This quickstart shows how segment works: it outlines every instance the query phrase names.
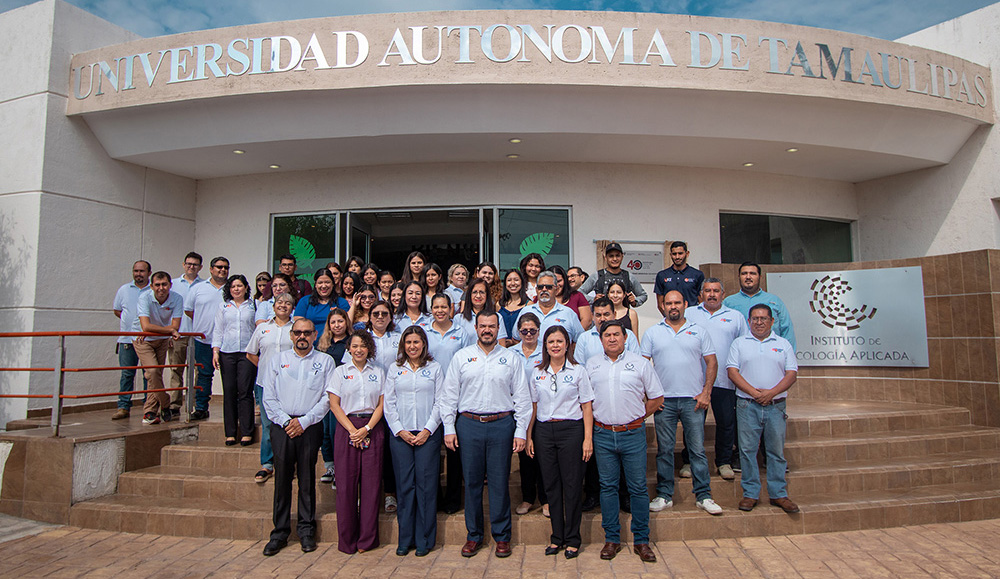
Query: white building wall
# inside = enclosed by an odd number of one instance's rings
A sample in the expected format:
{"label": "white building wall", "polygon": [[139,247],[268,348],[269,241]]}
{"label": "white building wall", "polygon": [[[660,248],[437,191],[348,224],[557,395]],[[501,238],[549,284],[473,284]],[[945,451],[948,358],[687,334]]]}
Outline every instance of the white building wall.
{"label": "white building wall", "polygon": [[[1000,182],[996,178],[997,162],[1000,157],[1000,136],[995,127],[986,126],[979,129],[948,165],[857,184],[861,254],[858,258],[868,260],[903,258],[1000,247],[1000,223],[997,200],[1000,195]],[[1000,77],[996,73],[1000,68],[1000,2],[905,37],[898,41],[945,52],[992,68],[993,72],[993,95],[1000,87]],[[995,113],[1000,119],[1000,106],[993,102]]]}
{"label": "white building wall", "polygon": [[[149,259],[155,268],[173,270],[175,276],[194,236],[195,182],[111,159],[82,120],[65,117],[71,54],[101,46],[136,39],[135,35],[66,3],[46,0],[0,14],[0,37],[4,38],[0,72],[5,81],[0,87],[0,144],[5,153],[0,160],[0,325],[5,331],[118,330],[118,322],[110,310],[116,288],[131,279],[131,264],[138,259]],[[52,366],[55,338],[38,338],[33,344],[26,340],[0,340],[0,366]],[[68,365],[117,365],[113,339],[68,338]],[[53,382],[51,374],[4,373],[0,375],[0,393],[50,394]],[[117,391],[117,372],[67,376],[67,393]],[[49,399],[0,402],[0,425],[23,416],[28,408],[49,407]]]}
{"label": "white building wall", "polygon": [[[256,175],[200,181],[198,187],[196,249],[204,255],[224,255],[232,261],[233,273],[241,272],[250,277],[269,266],[269,217],[271,213],[314,212],[351,209],[501,205],[547,205],[572,206],[574,263],[593,273],[597,262],[595,239],[659,240],[686,240],[690,246],[692,264],[720,261],[719,211],[770,213],[854,220],[858,215],[853,184],[734,171],[641,165],[555,164],[509,162],[492,164],[434,164],[374,167]],[[643,328],[659,319],[653,299],[640,312]],[[628,246],[624,249],[657,249],[649,246]]]}

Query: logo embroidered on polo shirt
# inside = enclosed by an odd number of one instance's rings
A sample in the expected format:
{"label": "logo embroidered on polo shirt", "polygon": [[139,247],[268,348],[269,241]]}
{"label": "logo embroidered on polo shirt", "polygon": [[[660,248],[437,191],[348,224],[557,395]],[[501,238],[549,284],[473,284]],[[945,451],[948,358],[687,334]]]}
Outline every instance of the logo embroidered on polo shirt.
{"label": "logo embroidered on polo shirt", "polygon": [[628,363],[624,366],[624,370],[629,371],[635,371],[635,367],[633,363]]}
{"label": "logo embroidered on polo shirt", "polygon": [[500,365],[505,365],[507,364],[507,360],[505,357],[501,357],[498,361]]}
{"label": "logo embroidered on polo shirt", "polygon": [[375,374],[371,374],[368,376],[368,380],[371,382],[375,382],[378,380],[378,376]]}
{"label": "logo embroidered on polo shirt", "polygon": [[771,348],[772,352],[780,353],[784,351],[784,349],[780,348]]}
{"label": "logo embroidered on polo shirt", "polygon": [[423,377],[430,377],[430,371],[427,369],[423,369],[420,374]]}

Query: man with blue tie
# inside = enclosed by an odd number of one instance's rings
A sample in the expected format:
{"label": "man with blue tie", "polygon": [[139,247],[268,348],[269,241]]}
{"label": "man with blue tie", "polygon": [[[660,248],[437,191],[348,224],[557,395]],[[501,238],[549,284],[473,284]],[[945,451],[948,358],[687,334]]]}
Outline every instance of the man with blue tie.
{"label": "man with blue tie", "polygon": [[484,545],[483,496],[484,478],[489,480],[491,533],[496,542],[495,555],[502,558],[510,556],[511,511],[508,485],[512,453],[524,450],[532,409],[525,370],[520,358],[498,344],[499,319],[498,314],[484,310],[476,316],[477,343],[457,351],[449,365],[442,393],[441,416],[445,431],[445,445],[452,450],[459,449],[465,483],[465,518],[467,529],[467,541],[461,552],[464,557],[472,557]]}

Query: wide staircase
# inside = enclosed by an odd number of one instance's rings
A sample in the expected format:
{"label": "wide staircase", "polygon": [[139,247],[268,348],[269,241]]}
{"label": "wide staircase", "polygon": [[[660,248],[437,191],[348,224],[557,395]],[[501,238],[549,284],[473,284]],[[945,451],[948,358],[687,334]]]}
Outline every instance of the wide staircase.
{"label": "wide staircase", "polygon": [[[803,511],[791,516],[767,504],[765,483],[761,503],[751,514],[736,510],[741,494],[739,479],[724,482],[712,469],[712,497],[726,510],[721,516],[711,516],[696,508],[690,479],[678,479],[673,508],[651,515],[652,541],[794,534],[863,529],[1000,517],[1000,429],[972,425],[968,409],[954,407],[886,402],[789,400],[786,451],[789,493]],[[259,468],[259,445],[225,447],[219,411],[209,421],[200,423],[198,440],[163,447],[160,465],[121,474],[116,494],[76,504],[71,509],[71,525],[127,532],[253,540],[265,539],[270,531],[273,480],[257,485],[252,476]],[[547,543],[551,526],[537,506],[527,516],[513,516],[513,541],[531,544]],[[318,482],[319,541],[336,541],[336,491]],[[459,546],[466,538],[462,511],[454,515],[439,514],[439,542]],[[603,543],[600,510],[583,514],[583,542]],[[651,493],[655,484],[655,438],[651,419],[646,430],[649,443],[647,480]],[[395,515],[381,514],[380,532],[383,543],[394,543],[396,534]],[[514,506],[521,500],[516,457],[512,462],[510,490]],[[709,462],[714,466],[714,427],[710,413],[705,435]],[[622,513],[623,540],[629,541],[629,515]]]}

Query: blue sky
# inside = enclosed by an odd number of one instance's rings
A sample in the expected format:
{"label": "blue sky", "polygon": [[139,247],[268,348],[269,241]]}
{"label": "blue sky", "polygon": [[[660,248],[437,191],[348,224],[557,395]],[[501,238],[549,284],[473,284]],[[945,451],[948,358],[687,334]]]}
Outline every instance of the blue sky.
{"label": "blue sky", "polygon": [[[839,30],[887,39],[894,39],[994,3],[990,0],[726,0],[353,0],[293,0],[286,2],[271,0],[68,0],[74,4],[102,18],[146,37],[244,24],[365,13],[408,12],[436,10],[514,9],[603,10],[698,15],[771,21]],[[31,3],[32,0],[0,0],[0,12]]]}

